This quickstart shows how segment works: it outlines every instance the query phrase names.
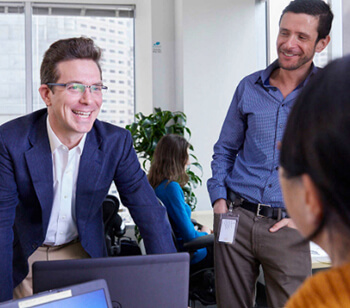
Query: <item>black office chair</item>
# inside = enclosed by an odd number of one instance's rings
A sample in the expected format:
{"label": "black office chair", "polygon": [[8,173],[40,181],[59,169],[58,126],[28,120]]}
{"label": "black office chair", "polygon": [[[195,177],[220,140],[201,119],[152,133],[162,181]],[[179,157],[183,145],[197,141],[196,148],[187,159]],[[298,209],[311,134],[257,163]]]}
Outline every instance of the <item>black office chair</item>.
{"label": "black office chair", "polygon": [[[189,305],[194,308],[197,300],[204,306],[216,304],[215,285],[215,276],[214,267],[203,268],[198,270],[192,270],[190,266],[189,298]],[[214,235],[210,234],[208,235],[199,237],[189,242],[185,243],[183,249],[191,254],[193,254],[197,250],[201,248],[210,248],[207,253],[213,253]]]}
{"label": "black office chair", "polygon": [[[193,308],[196,306],[196,301],[198,301],[205,306],[212,305],[216,305],[215,284],[215,276],[214,267],[203,268],[198,270],[193,270],[194,266],[190,266],[189,289],[189,306]],[[210,248],[210,250],[213,254],[214,236],[215,235],[211,234],[207,235],[196,238],[191,241],[184,243],[182,249],[180,249],[173,229],[172,230],[172,235],[174,244],[178,251],[185,251],[189,253],[191,257],[195,251],[201,248]],[[200,229],[201,225],[192,219],[192,223]],[[172,220],[168,217],[171,226],[173,226]],[[162,201],[158,199],[160,204],[166,208],[162,202]]]}
{"label": "black office chair", "polygon": [[133,240],[129,237],[125,237],[126,229],[124,222],[121,217],[118,213],[120,205],[118,198],[113,195],[107,195],[102,205],[103,211],[104,232],[108,256],[120,256],[137,255],[141,255],[141,250],[136,241]]}

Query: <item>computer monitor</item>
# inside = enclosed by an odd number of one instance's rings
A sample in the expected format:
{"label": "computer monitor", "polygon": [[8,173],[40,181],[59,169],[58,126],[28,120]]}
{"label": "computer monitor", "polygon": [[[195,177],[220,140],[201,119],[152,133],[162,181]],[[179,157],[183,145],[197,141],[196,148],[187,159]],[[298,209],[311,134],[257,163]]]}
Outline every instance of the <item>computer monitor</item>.
{"label": "computer monitor", "polygon": [[117,257],[95,258],[88,259],[53,261],[41,261],[33,263],[33,286],[34,292],[40,292],[49,289],[58,288],[66,285],[79,283],[95,279],[105,279],[109,288],[110,294],[112,301],[113,307],[140,307],[147,308],[160,307],[175,308],[188,307],[189,267],[189,253],[174,253],[170,254]]}

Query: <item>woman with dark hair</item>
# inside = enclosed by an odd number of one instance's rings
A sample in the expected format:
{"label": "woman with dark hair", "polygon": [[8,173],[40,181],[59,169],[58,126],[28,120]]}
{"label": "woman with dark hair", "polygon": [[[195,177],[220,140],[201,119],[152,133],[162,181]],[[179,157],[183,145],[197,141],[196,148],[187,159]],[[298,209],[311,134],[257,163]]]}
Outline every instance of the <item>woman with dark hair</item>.
{"label": "woman with dark hair", "polygon": [[294,222],[302,235],[318,244],[327,252],[331,259],[333,268],[327,271],[323,271],[308,279],[291,298],[287,304],[287,308],[302,307],[350,307],[350,56],[337,60],[330,64],[307,84],[299,97],[290,115],[282,143],[280,158],[280,180],[287,209]]}
{"label": "woman with dark hair", "polygon": [[[189,179],[185,168],[190,165],[188,150],[190,145],[181,135],[169,134],[161,138],[156,147],[148,176],[149,181],[151,185],[155,190],[157,196],[163,203],[167,209],[168,215],[176,237],[178,245],[181,250],[183,244],[196,238],[212,232],[208,227],[202,226],[200,230],[196,230],[191,220],[191,210],[189,205],[185,201],[182,187],[187,183]],[[205,248],[196,251],[191,259],[191,270],[213,266],[213,257],[212,252]]]}

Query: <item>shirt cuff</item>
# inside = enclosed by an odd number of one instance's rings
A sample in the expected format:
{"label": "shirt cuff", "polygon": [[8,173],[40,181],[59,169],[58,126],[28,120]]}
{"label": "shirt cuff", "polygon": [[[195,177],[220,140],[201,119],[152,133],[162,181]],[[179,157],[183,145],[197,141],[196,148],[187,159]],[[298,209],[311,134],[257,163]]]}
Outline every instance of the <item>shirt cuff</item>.
{"label": "shirt cuff", "polygon": [[213,206],[216,200],[221,199],[227,199],[227,191],[226,187],[216,187],[215,190],[210,192],[210,197],[212,205]]}

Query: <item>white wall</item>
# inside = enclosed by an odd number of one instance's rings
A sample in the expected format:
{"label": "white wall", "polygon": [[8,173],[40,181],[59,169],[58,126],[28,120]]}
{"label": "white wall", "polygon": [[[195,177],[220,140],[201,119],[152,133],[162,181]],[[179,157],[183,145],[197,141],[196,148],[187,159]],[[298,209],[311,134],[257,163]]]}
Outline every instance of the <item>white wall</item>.
{"label": "white wall", "polygon": [[343,55],[350,54],[350,1],[348,0],[343,0],[342,6],[343,14]]}
{"label": "white wall", "polygon": [[203,167],[203,186],[196,190],[198,201],[197,210],[204,210],[211,209],[209,198],[206,187],[206,181],[211,175],[210,163],[213,145],[217,139],[225,116],[235,88],[241,78],[257,69],[258,58],[257,53],[265,53],[265,49],[257,50],[257,40],[255,32],[255,0],[250,0],[152,0],[152,42],[160,42],[161,53],[153,53],[153,98],[154,106],[172,110],[180,110],[185,112],[188,118],[188,125],[192,132],[191,142],[195,149],[195,153]]}
{"label": "white wall", "polygon": [[212,209],[206,187],[206,181],[211,175],[210,163],[213,152],[213,145],[217,141],[224,119],[237,84],[244,76],[256,70],[257,64],[257,51],[255,33],[255,0],[218,0],[214,1],[208,0],[183,0],[183,79],[184,111],[188,117],[188,125],[192,131],[192,137],[190,141],[194,147],[198,158],[203,167],[203,186],[197,189],[198,201],[197,210]]}
{"label": "white wall", "polygon": [[211,175],[210,164],[213,146],[218,138],[222,124],[235,89],[239,81],[246,75],[256,70],[258,66],[265,57],[265,47],[257,49],[257,42],[262,42],[257,37],[256,27],[264,28],[264,22],[257,26],[255,15],[255,0],[152,0],[152,43],[160,42],[161,53],[153,53],[153,106],[165,109],[184,111],[188,118],[188,126],[192,132],[191,142],[195,149],[195,153],[203,167],[203,185],[196,190],[198,201],[197,210],[209,210],[211,206],[206,186],[206,181]]}
{"label": "white wall", "polygon": [[[175,39],[175,23],[174,0],[152,0],[152,34],[153,54],[152,58],[153,78],[153,106],[162,106],[162,109],[167,110],[175,110]],[[159,45],[154,46],[157,42]]]}

